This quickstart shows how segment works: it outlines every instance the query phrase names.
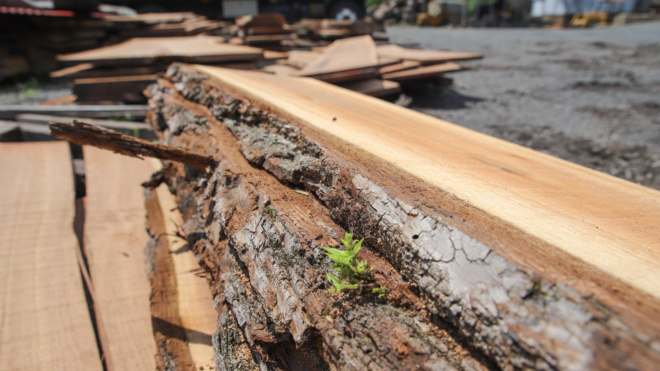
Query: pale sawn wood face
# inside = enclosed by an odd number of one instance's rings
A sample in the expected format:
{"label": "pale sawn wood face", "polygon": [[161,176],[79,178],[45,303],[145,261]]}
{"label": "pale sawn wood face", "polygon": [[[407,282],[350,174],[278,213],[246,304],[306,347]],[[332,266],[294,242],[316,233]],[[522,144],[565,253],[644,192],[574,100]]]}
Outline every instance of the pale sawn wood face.
{"label": "pale sawn wood face", "polygon": [[512,226],[655,297],[660,297],[660,192],[628,182],[403,108],[310,79],[290,78],[201,66],[196,66],[198,70],[214,77],[256,101],[261,101],[295,119],[298,124],[312,128],[329,137],[338,139],[380,159],[412,176],[434,185],[493,217],[496,222]]}

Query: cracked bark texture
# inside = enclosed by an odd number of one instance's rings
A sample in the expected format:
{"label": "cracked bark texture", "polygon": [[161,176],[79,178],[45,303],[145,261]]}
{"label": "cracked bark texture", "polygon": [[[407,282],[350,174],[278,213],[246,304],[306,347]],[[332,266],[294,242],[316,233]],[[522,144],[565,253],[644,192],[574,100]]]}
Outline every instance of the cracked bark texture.
{"label": "cracked bark texture", "polygon": [[[164,142],[214,157],[221,164],[209,174],[181,165],[172,165],[165,174],[186,221],[183,228],[200,261],[212,274],[217,305],[226,309],[217,341],[219,359],[240,359],[226,342],[236,342],[236,336],[225,335],[224,326],[241,328],[242,342],[251,351],[250,367],[265,369],[333,368],[344,369],[480,369],[570,369],[601,368],[652,369],[660,360],[660,344],[652,328],[644,328],[593,297],[586,297],[570,286],[520,263],[490,238],[487,231],[476,230],[466,220],[437,204],[404,196],[425,190],[398,180],[397,174],[380,169],[376,160],[347,156],[323,138],[316,137],[262,102],[252,102],[188,66],[173,65],[165,78],[148,90],[152,111],[149,118]],[[376,267],[377,280],[391,291],[383,301],[362,293],[329,295],[325,274],[331,267],[320,246],[335,246],[345,230],[365,238],[364,258]]]}

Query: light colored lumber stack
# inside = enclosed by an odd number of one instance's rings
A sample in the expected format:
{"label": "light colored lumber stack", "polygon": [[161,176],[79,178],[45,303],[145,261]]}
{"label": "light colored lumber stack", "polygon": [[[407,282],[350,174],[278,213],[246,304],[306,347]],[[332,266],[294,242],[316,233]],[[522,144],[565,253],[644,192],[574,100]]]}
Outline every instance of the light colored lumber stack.
{"label": "light colored lumber stack", "polygon": [[124,66],[147,64],[162,59],[170,59],[194,61],[198,63],[218,63],[261,59],[263,54],[261,49],[244,46],[223,43],[224,39],[220,37],[206,36],[195,36],[191,37],[155,38],[134,38],[119,44],[72,54],[58,56],[59,61],[68,65],[91,63],[97,66],[109,65],[114,66],[126,65]]}
{"label": "light colored lumber stack", "polygon": [[86,195],[85,210],[84,246],[93,288],[93,297],[100,340],[108,370],[154,370],[156,365],[154,357],[156,353],[149,302],[150,289],[147,273],[144,250],[149,238],[144,226],[145,210],[143,192],[140,182],[146,180],[159,167],[157,163],[115,155],[111,152],[84,146]]}
{"label": "light colored lumber stack", "polygon": [[68,144],[63,142],[0,144],[0,180],[2,187],[0,198],[0,296],[0,370],[103,370],[84,292],[77,257],[79,247],[73,228],[74,212],[74,197],[73,176]]}
{"label": "light colored lumber stack", "polygon": [[[324,364],[405,369],[415,364],[430,368],[466,368],[453,362],[460,358],[474,367],[561,369],[654,368],[660,361],[660,327],[655,320],[660,313],[660,193],[409,110],[312,79],[284,77],[201,66],[177,65],[149,92],[154,113],[151,117],[169,125],[159,136],[173,144],[223,159],[213,173],[192,173],[177,165],[165,175],[184,217],[184,235],[194,236],[198,258],[214,273],[213,290],[224,292],[221,328],[238,328],[243,338],[229,337],[236,346],[216,349],[225,363],[240,356],[239,347],[249,347],[257,365],[283,357],[282,339],[291,340],[290,356]],[[383,301],[376,300],[363,290],[328,296],[325,274],[333,271],[320,246],[331,246],[345,231],[366,238],[360,253],[374,268],[377,283],[390,290]],[[430,345],[440,336],[450,346],[446,353]],[[195,123],[181,129],[181,117],[196,117]],[[414,327],[405,318],[416,318],[427,330]],[[365,335],[377,343],[375,349],[363,342]],[[441,335],[439,324],[450,333]],[[264,323],[276,325],[263,331]]]}

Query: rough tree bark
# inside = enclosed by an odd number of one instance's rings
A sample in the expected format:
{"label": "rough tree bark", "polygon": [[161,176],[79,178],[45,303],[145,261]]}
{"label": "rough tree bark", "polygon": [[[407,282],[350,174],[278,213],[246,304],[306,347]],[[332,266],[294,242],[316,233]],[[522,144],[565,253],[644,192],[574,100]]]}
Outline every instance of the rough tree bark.
{"label": "rough tree bark", "polygon": [[[379,165],[377,159],[350,155],[352,150],[318,137],[263,102],[254,102],[190,66],[173,65],[165,77],[147,90],[152,110],[148,117],[163,143],[215,158],[220,164],[209,172],[179,164],[168,164],[164,179],[176,197],[185,222],[181,228],[202,265],[208,270],[219,318],[215,342],[218,369],[551,369],[624,368],[651,369],[660,362],[657,326],[636,316],[623,314],[593,297],[585,297],[564,282],[554,280],[507,254],[486,231],[474,230],[469,221],[437,203],[438,191],[405,181],[405,177]],[[346,230],[366,240],[360,256],[374,266],[378,283],[390,290],[382,300],[363,290],[346,293],[329,293],[326,277],[332,263],[320,246],[336,246]]]}

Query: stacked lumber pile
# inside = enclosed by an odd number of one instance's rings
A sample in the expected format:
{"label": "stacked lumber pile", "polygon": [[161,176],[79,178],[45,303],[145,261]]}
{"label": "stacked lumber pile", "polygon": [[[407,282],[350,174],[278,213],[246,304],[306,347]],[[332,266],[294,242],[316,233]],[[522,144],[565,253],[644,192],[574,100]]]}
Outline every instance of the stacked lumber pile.
{"label": "stacked lumber pile", "polygon": [[296,36],[289,28],[284,17],[280,14],[276,13],[268,13],[251,16],[246,16],[237,18],[234,25],[228,29],[230,38],[229,42],[240,45],[249,45],[261,47],[270,50],[287,50],[294,45],[294,41]]}
{"label": "stacked lumber pile", "polygon": [[0,14],[0,81],[10,77],[28,74],[45,74],[58,69],[57,55],[92,49],[100,46],[114,44],[136,37],[166,37],[191,36],[206,33],[214,33],[228,25],[223,22],[213,21],[192,13],[170,13],[146,14],[131,16],[121,16],[98,14],[98,17],[88,18],[73,17],[73,14],[65,17],[28,15],[24,14]]}
{"label": "stacked lumber pile", "polygon": [[[239,69],[255,70],[263,66],[263,71],[280,75],[313,77],[323,81],[339,84],[349,89],[379,97],[393,96],[401,92],[400,84],[418,80],[430,81],[446,73],[464,70],[462,66],[452,62],[480,58],[481,54],[469,53],[415,50],[387,44],[377,46],[372,37],[368,35],[338,39],[328,46],[307,50],[293,50],[287,53],[224,42],[224,37],[199,35],[201,36],[166,38],[134,38],[119,44],[72,54],[59,56],[58,60],[66,67],[50,75],[56,78],[73,79],[73,92],[79,103],[97,103],[110,102],[141,103],[146,100],[141,91],[157,79],[157,74],[174,61],[197,63]],[[253,18],[237,31],[245,37],[254,36],[261,32],[272,32],[267,36],[288,35],[275,33],[284,30],[284,20],[279,14]]]}
{"label": "stacked lumber pile", "polygon": [[[187,369],[214,370],[215,362],[211,339],[216,327],[217,316],[206,279],[199,275],[200,267],[185,241],[176,236],[177,221],[181,218],[175,211],[174,202],[166,188],[161,187],[150,192],[146,201],[140,183],[161,167],[159,161],[143,161],[120,156],[92,147],[83,147],[85,177],[83,198],[74,199],[72,161],[68,144],[64,142],[34,142],[30,143],[0,143],[0,178],[6,187],[0,197],[0,239],[0,275],[4,284],[0,290],[2,329],[0,333],[0,369],[7,370],[149,370],[169,368],[163,359],[154,357],[160,349],[177,350],[175,361]],[[149,265],[145,265],[145,247],[150,246]],[[148,231],[144,229],[146,212],[149,216]]]}
{"label": "stacked lumber pile", "polygon": [[155,13],[126,16],[112,15],[105,16],[104,20],[109,24],[111,41],[121,41],[132,38],[139,37],[164,37],[191,36],[206,33],[212,33],[227,26],[227,23],[207,19],[206,17],[189,12],[182,12],[178,13]]}
{"label": "stacked lumber pile", "polygon": [[85,19],[22,15],[18,14],[0,14],[0,81],[11,77],[26,74],[45,74],[58,68],[55,55],[69,53],[92,48],[101,44],[106,36],[106,23],[98,19]]}
{"label": "stacked lumber pile", "polygon": [[354,22],[349,20],[319,19],[303,19],[291,26],[291,27],[299,37],[314,40],[334,40],[342,38],[366,35],[374,35],[378,29],[376,24],[359,20]]}
{"label": "stacked lumber pile", "polygon": [[[221,369],[492,369],[652,369],[660,363],[658,316],[660,312],[660,230],[660,193],[652,190],[310,78],[288,77],[204,66],[173,65],[163,79],[150,88],[151,123],[163,143],[222,161],[204,170],[171,162],[160,175],[175,195],[182,217],[180,231],[208,274],[218,318],[215,358]],[[365,239],[357,259],[373,267],[371,279],[355,280],[355,287],[332,293],[327,274],[338,274],[322,246],[336,247],[347,231]],[[159,349],[159,358],[180,362],[167,350]]]}
{"label": "stacked lumber pile", "polygon": [[146,101],[141,92],[150,84],[156,81],[156,73],[162,71],[174,61],[182,61],[247,68],[257,68],[256,62],[264,58],[262,49],[225,43],[223,37],[199,35],[201,36],[162,38],[136,38],[114,45],[72,54],[58,56],[58,60],[67,67],[52,74],[53,77],[76,77],[73,82],[73,92],[77,97],[78,102],[118,101],[128,103],[138,103]]}
{"label": "stacked lumber pile", "polygon": [[377,46],[371,36],[360,36],[338,40],[325,48],[317,48],[311,51],[290,51],[287,59],[280,60],[276,65],[266,66],[264,71],[283,76],[305,76],[340,85],[351,90],[378,97],[383,97],[398,93],[401,89],[400,84],[422,80],[430,81],[447,73],[461,71],[467,68],[453,62],[481,58],[480,54],[470,53],[420,50],[403,48],[399,46],[389,44]]}

